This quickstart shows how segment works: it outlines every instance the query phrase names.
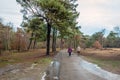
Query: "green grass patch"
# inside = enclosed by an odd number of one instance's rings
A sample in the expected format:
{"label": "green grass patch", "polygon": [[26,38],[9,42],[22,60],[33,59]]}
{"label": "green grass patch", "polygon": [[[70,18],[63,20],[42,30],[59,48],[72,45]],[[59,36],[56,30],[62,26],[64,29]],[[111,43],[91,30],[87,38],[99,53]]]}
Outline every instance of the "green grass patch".
{"label": "green grass patch", "polygon": [[52,60],[49,58],[43,58],[42,60],[41,58],[41,62],[46,63],[50,63]]}

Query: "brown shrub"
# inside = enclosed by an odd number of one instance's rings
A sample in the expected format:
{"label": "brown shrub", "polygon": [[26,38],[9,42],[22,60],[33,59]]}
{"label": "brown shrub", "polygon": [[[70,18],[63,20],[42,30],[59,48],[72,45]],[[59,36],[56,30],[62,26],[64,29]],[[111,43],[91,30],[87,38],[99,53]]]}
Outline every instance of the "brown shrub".
{"label": "brown shrub", "polygon": [[93,45],[94,48],[98,49],[102,49],[102,46],[99,41],[95,41]]}

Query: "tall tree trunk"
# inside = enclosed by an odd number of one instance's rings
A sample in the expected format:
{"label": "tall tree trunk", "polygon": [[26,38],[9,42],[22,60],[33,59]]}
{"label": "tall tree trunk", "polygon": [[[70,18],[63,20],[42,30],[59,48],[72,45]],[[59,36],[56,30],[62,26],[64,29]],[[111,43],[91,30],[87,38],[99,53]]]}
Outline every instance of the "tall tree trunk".
{"label": "tall tree trunk", "polygon": [[76,50],[76,44],[77,46],[76,41],[75,37],[74,36],[74,50]]}
{"label": "tall tree trunk", "polygon": [[73,38],[74,50],[76,50],[76,38],[74,34]]}
{"label": "tall tree trunk", "polygon": [[0,48],[0,50],[0,56],[2,53]]}
{"label": "tall tree trunk", "polygon": [[52,47],[52,52],[55,52],[56,50],[56,35],[57,33],[55,28],[53,28],[53,34]]}
{"label": "tall tree trunk", "polygon": [[20,35],[18,35],[18,52],[20,52]]}
{"label": "tall tree trunk", "polygon": [[103,35],[101,38],[101,43],[103,49],[104,47]]}
{"label": "tall tree trunk", "polygon": [[20,50],[20,36],[18,39],[18,53]]}
{"label": "tall tree trunk", "polygon": [[[32,43],[32,39],[30,39],[30,44],[29,42],[28,51],[30,48]],[[33,37],[33,33],[32,31],[31,37]]]}
{"label": "tall tree trunk", "polygon": [[35,49],[36,43],[37,37],[36,39],[37,36],[35,34],[34,46],[33,44],[33,49]]}
{"label": "tall tree trunk", "polygon": [[47,23],[47,46],[46,51],[46,55],[49,55],[50,51],[50,38],[51,28],[51,24],[49,23]]}
{"label": "tall tree trunk", "polygon": [[60,48],[63,49],[63,47],[64,41],[63,43],[63,38],[61,38],[61,43]]}

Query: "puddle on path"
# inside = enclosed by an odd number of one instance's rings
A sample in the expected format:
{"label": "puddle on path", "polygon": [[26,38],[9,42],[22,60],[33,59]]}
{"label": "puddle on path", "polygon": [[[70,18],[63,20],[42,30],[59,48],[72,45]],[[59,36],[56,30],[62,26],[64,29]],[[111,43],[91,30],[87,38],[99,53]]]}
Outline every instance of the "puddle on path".
{"label": "puddle on path", "polygon": [[[47,75],[45,71],[44,73],[41,80],[45,80],[45,78]],[[52,66],[54,62],[52,61],[50,65],[51,66]]]}
{"label": "puddle on path", "polygon": [[102,69],[98,66],[97,65],[86,61],[82,59],[81,60],[80,65],[85,69],[92,73],[97,75],[108,80],[120,80],[120,75],[112,73]]}
{"label": "puddle on path", "polygon": [[43,75],[41,80],[45,80],[46,74],[46,72],[44,72],[44,75]]}
{"label": "puddle on path", "polygon": [[59,75],[60,63],[57,61],[52,61],[48,68],[47,67],[47,71],[43,73],[45,74],[43,75],[41,80],[59,80]]}

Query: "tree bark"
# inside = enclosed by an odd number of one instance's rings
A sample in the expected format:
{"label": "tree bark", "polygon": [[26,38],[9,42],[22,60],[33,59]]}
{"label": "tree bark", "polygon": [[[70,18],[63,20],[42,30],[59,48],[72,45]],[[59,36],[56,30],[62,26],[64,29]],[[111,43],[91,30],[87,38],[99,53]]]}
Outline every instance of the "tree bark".
{"label": "tree bark", "polygon": [[63,38],[61,38],[61,43],[60,48],[63,49],[63,47],[64,41],[63,43]]}
{"label": "tree bark", "polygon": [[1,53],[1,48],[0,51],[0,56],[2,52]]}
{"label": "tree bark", "polygon": [[21,49],[20,44],[20,34],[18,34],[18,52],[20,52],[20,47]]}
{"label": "tree bark", "polygon": [[[32,43],[32,39],[30,39],[30,44],[29,42],[28,51],[30,48]],[[33,37],[33,33],[32,31],[31,37]]]}
{"label": "tree bark", "polygon": [[55,52],[56,50],[56,35],[57,33],[55,28],[53,28],[53,34],[52,47],[52,52]]}
{"label": "tree bark", "polygon": [[0,56],[2,52],[2,44],[0,42]]}
{"label": "tree bark", "polygon": [[33,49],[35,49],[36,43],[36,41],[37,39],[35,35],[34,46],[33,44]]}
{"label": "tree bark", "polygon": [[50,51],[50,38],[51,28],[51,24],[49,23],[47,23],[47,43],[46,47],[47,45],[46,51],[46,55],[49,55]]}

